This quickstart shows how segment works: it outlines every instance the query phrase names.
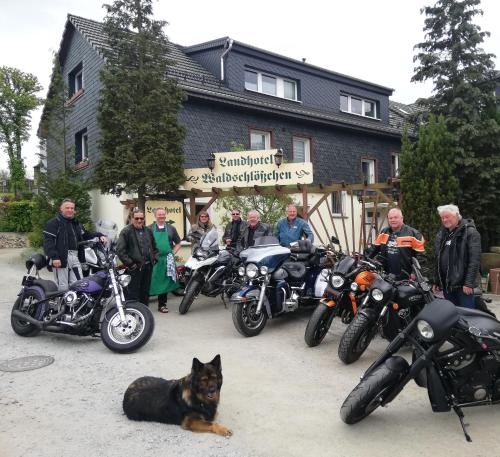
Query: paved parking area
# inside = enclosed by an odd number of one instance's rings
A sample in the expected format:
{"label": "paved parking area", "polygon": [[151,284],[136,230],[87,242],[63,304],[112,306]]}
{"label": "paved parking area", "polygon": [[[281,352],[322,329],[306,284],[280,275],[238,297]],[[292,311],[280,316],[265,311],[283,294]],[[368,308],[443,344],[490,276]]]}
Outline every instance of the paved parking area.
{"label": "paved parking area", "polygon": [[[339,419],[339,407],[366,368],[386,344],[378,338],[358,363],[345,367],[337,358],[337,345],[344,326],[338,321],[323,343],[316,348],[307,348],[302,338],[309,315],[303,312],[270,322],[261,335],[254,338],[243,338],[234,330],[230,312],[219,300],[199,298],[186,316],[177,314],[178,298],[169,302],[170,314],[155,314],[156,328],[152,340],[135,354],[120,355],[109,352],[99,339],[50,334],[42,334],[34,338],[21,338],[12,332],[9,319],[11,304],[15,298],[23,271],[20,250],[0,250],[0,269],[3,287],[0,296],[0,361],[35,355],[54,356],[54,363],[37,370],[13,373],[0,371],[0,457],[106,456],[233,456],[237,457],[266,456],[429,456],[433,455],[478,456],[497,455],[500,451],[500,406],[473,408],[465,411],[473,444],[465,441],[457,417],[452,413],[432,414],[425,390],[411,383],[388,408],[379,410],[357,426],[347,426]],[[129,421],[122,413],[121,404],[123,393],[130,382],[143,375],[178,378],[188,374],[193,356],[206,361],[221,353],[224,379],[218,421],[234,430],[234,436],[228,439],[212,435],[187,432],[175,426]],[[500,307],[497,303],[493,308],[500,316]]]}

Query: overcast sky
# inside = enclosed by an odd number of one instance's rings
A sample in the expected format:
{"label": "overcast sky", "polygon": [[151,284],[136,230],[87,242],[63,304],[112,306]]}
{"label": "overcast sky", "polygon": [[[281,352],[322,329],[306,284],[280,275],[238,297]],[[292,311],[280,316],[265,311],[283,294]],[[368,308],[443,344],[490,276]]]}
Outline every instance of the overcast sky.
{"label": "overcast sky", "polygon": [[[435,0],[337,0],[326,2],[322,0],[297,1],[263,0],[244,1],[196,0],[154,0],[154,14],[156,18],[168,21],[166,32],[170,41],[183,45],[190,45],[226,36],[298,60],[305,58],[308,63],[395,89],[391,100],[412,104],[417,98],[430,96],[431,85],[410,83],[413,72],[413,46],[424,39],[423,29],[424,17],[420,13],[420,8],[433,4]],[[45,97],[51,71],[52,53],[58,50],[68,13],[102,21],[105,13],[102,0],[0,0],[0,65],[12,66],[36,75],[45,89],[41,95]],[[478,20],[479,26],[492,34],[484,43],[485,51],[497,54],[496,63],[500,69],[500,39],[499,34],[500,0],[482,0],[483,17]],[[31,139],[22,147],[29,175],[36,163],[37,142],[36,133],[41,110],[33,114]],[[0,168],[7,168],[6,154],[1,152]]]}

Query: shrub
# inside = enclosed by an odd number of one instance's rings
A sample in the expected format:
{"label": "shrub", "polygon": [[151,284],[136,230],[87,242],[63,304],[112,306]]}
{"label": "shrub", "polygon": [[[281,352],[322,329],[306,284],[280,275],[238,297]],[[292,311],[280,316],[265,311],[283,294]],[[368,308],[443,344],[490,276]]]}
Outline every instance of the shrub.
{"label": "shrub", "polygon": [[7,232],[29,232],[32,228],[31,218],[32,214],[32,201],[22,200],[20,201],[13,201],[5,202],[0,204],[0,231]]}

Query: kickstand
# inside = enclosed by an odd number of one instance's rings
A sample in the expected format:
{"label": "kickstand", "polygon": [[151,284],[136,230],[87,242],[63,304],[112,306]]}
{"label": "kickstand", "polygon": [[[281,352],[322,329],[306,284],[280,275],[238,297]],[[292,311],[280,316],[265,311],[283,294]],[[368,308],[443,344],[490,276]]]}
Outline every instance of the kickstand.
{"label": "kickstand", "polygon": [[465,437],[468,442],[472,442],[472,440],[466,429],[469,425],[464,423],[464,414],[462,410],[459,406],[453,406],[453,408],[455,412],[459,418]]}

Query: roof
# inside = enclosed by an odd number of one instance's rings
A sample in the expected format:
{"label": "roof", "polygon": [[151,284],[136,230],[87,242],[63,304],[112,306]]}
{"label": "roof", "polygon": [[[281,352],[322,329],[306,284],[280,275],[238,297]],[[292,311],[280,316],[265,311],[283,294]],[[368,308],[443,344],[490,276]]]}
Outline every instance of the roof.
{"label": "roof", "polygon": [[[167,74],[175,78],[181,88],[185,90],[189,97],[217,102],[253,110],[271,112],[285,116],[297,118],[307,121],[333,125],[346,128],[399,137],[402,132],[402,122],[397,112],[391,109],[389,125],[383,124],[378,120],[368,119],[344,113],[338,113],[305,107],[300,103],[261,94],[256,94],[231,90],[200,64],[186,54],[186,49],[192,52],[216,46],[224,45],[228,38],[223,38],[193,46],[185,47],[169,42],[170,57],[176,64],[169,68]],[[102,23],[74,15],[69,14],[60,48],[62,52],[65,44],[65,38],[70,28],[70,24],[82,35],[99,55],[103,56],[102,50],[108,46]],[[320,68],[300,62],[312,68]],[[242,46],[251,47],[242,43]],[[258,50],[272,55],[266,51]],[[401,104],[397,106],[407,106]]]}

